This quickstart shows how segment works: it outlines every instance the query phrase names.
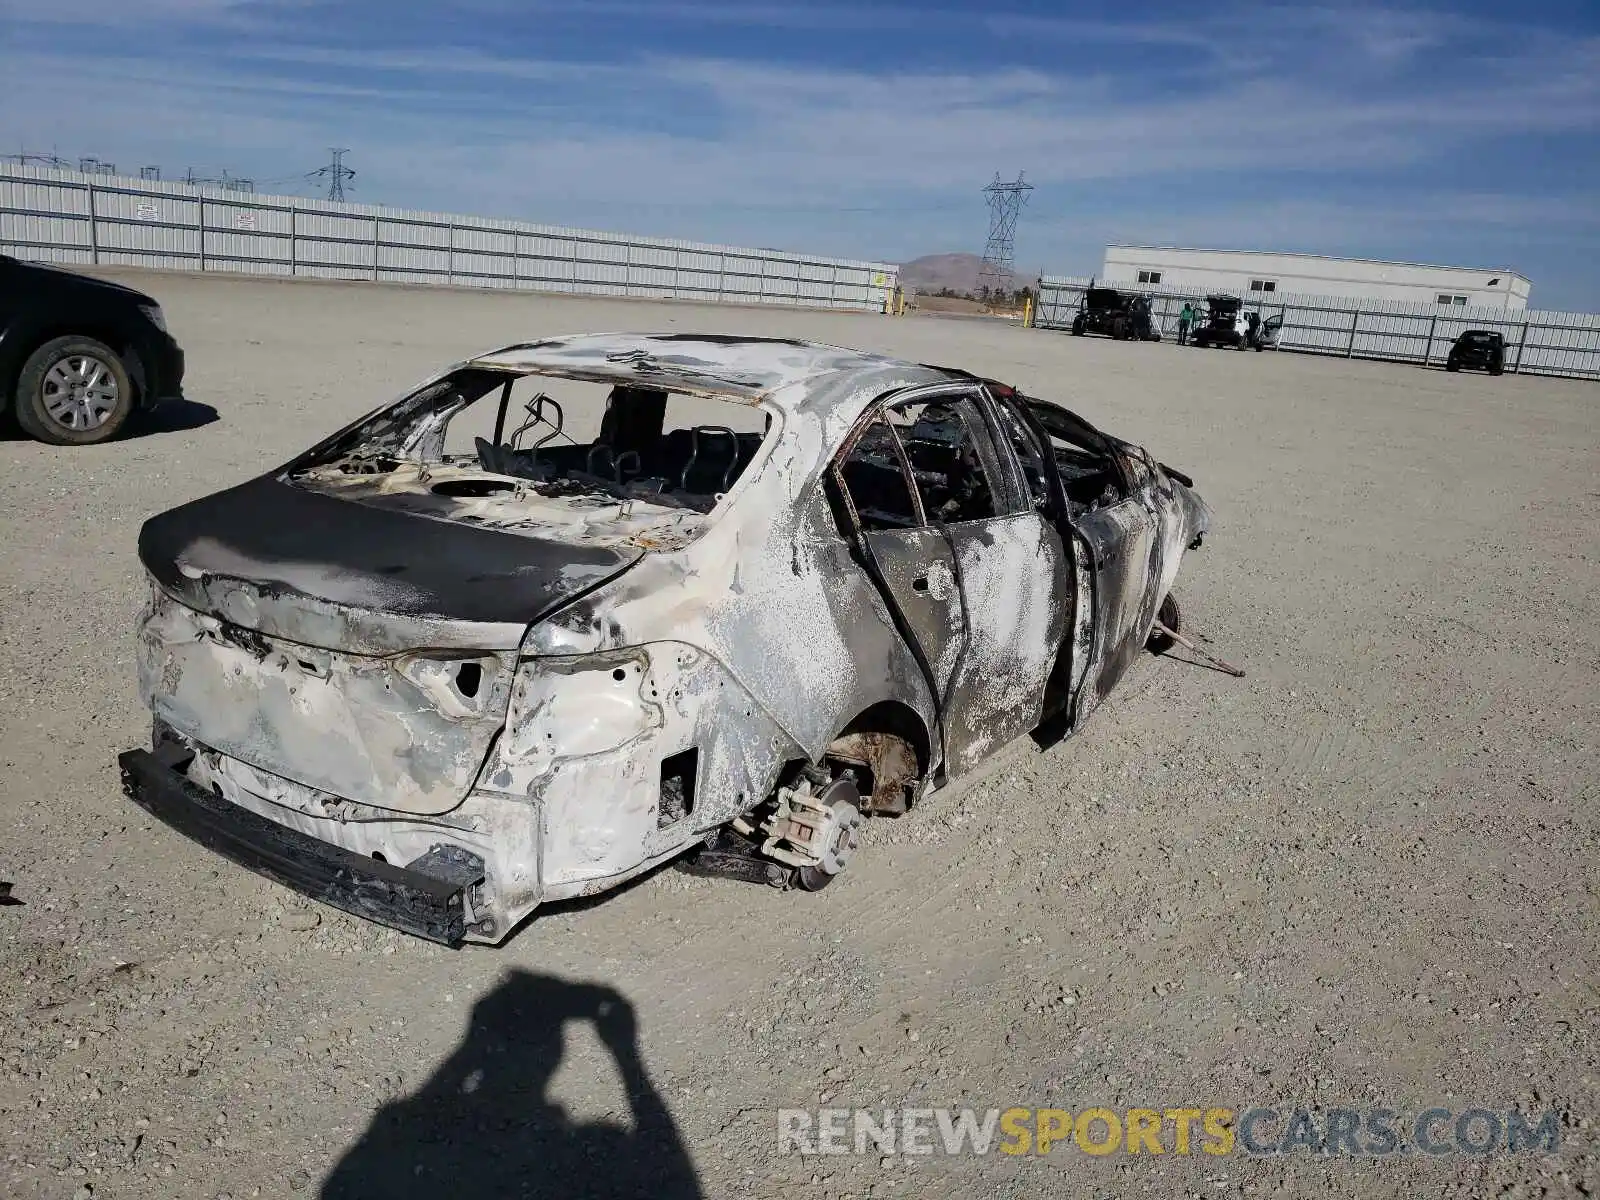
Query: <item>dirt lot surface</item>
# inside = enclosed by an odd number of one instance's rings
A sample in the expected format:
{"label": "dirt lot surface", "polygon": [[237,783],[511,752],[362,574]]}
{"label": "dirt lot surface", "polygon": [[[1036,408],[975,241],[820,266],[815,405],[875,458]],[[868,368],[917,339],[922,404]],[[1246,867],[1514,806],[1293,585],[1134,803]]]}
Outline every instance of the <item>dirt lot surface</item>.
{"label": "dirt lot surface", "polygon": [[[0,1197],[528,1196],[1547,1196],[1600,1194],[1596,682],[1600,659],[1600,387],[1582,382],[1437,373],[1396,365],[1116,343],[989,323],[129,274],[161,299],[189,356],[191,405],[136,438],[82,451],[0,440],[0,873],[21,903],[0,910]],[[1045,753],[1019,742],[980,781],[939,793],[905,819],[874,822],[850,871],[814,896],[660,872],[609,898],[543,910],[502,948],[447,951],[325,910],[208,853],[147,818],[120,795],[113,755],[149,736],[134,684],[132,629],[144,596],[134,538],[151,513],[256,474],[449,360],[533,334],[629,328],[766,333],[815,338],[988,372],[1070,406],[1194,475],[1217,516],[1212,536],[1179,577],[1188,624],[1249,673],[1242,681],[1172,658],[1146,658],[1077,737]],[[1046,1156],[779,1155],[774,1109],[834,1106],[1297,1109],[1392,1108],[1400,1128],[1429,1107],[1560,1114],[1555,1154],[1227,1155],[1087,1155],[1068,1140]]]}

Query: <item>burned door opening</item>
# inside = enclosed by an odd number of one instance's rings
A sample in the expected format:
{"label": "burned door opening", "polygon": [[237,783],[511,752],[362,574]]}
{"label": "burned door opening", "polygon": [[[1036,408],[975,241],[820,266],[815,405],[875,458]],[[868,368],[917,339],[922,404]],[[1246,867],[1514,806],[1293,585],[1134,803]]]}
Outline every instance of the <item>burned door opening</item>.
{"label": "burned door opening", "polygon": [[859,541],[862,563],[879,590],[899,632],[920,667],[936,715],[941,712],[957,660],[966,641],[965,614],[956,583],[954,552],[940,530],[929,528],[920,492],[912,485],[910,463],[899,436],[880,411],[875,413],[848,439],[832,469],[829,490],[842,533]]}
{"label": "burned door opening", "polygon": [[1141,452],[1104,434],[1079,417],[1055,405],[1028,398],[1028,414],[1047,436],[1065,504],[1067,522],[1082,569],[1078,577],[1088,584],[1089,595],[1079,598],[1091,607],[1087,628],[1080,627],[1078,652],[1084,659],[1074,706],[1073,723],[1080,723],[1126,672],[1141,649],[1161,596],[1151,592],[1163,566],[1156,506],[1152,494],[1156,466]]}
{"label": "burned door opening", "polygon": [[1060,538],[1032,505],[1018,471],[993,439],[973,388],[926,390],[882,408],[840,458],[835,477],[872,558],[878,583],[922,660],[939,712],[947,775],[962,774],[997,747],[1030,730],[1041,718],[1045,688],[1067,624],[1070,579]]}

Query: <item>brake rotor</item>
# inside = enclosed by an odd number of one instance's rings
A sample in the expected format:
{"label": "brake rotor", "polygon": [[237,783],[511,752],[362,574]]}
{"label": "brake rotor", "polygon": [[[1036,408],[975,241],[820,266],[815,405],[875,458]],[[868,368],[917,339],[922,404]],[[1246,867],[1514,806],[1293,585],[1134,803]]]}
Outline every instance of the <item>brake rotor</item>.
{"label": "brake rotor", "polygon": [[818,855],[820,861],[817,866],[805,866],[797,869],[796,880],[804,890],[816,891],[826,886],[843,870],[859,845],[859,834],[863,819],[860,810],[860,795],[852,777],[846,775],[835,779],[826,785],[815,798],[816,802],[832,809],[832,829],[826,846]]}

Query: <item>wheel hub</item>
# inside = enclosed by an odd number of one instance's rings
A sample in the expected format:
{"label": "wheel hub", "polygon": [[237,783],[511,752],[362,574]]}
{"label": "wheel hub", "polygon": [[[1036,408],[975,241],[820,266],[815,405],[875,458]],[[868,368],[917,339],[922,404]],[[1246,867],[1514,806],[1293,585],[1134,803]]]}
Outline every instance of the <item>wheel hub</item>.
{"label": "wheel hub", "polygon": [[762,847],[763,853],[776,860],[800,868],[815,868],[828,875],[839,874],[857,847],[862,818],[858,805],[859,795],[851,779],[841,778],[819,784],[804,777],[795,787],[784,789],[778,793],[776,810],[765,829],[768,835]]}
{"label": "wheel hub", "polygon": [[46,411],[52,420],[66,429],[80,432],[99,428],[110,419],[119,399],[119,387],[115,376],[107,364],[89,355],[70,355],[52,365],[44,375],[43,397]]}
{"label": "wheel hub", "polygon": [[808,891],[818,891],[841,873],[859,846],[862,799],[851,770],[832,778],[822,767],[809,767],[791,786],[780,788],[758,811],[739,817],[709,837],[704,847],[683,866],[692,873],[729,876],[785,888],[796,885]]}
{"label": "wheel hub", "polygon": [[859,846],[860,834],[863,818],[857,804],[859,797],[854,787],[840,780],[829,786],[819,798],[819,803],[827,805],[828,813],[823,832],[823,845],[818,853],[818,867],[827,875],[835,875],[842,871]]}

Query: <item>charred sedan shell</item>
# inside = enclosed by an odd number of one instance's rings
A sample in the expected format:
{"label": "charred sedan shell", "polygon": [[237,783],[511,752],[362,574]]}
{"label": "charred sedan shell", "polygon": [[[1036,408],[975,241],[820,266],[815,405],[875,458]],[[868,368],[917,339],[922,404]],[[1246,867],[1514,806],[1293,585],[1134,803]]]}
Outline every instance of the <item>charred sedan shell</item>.
{"label": "charred sedan shell", "polygon": [[242,863],[341,908],[441,941],[498,941],[541,902],[604,891],[664,861],[713,843],[706,862],[747,858],[746,877],[822,887],[846,864],[863,814],[902,814],[1021,734],[1078,727],[1142,649],[1182,558],[1211,520],[1187,478],[1061,408],[967,373],[802,342],[716,336],[611,334],[552,338],[511,346],[456,365],[264,476],[150,519],[138,541],[152,596],[139,629],[139,686],[155,720],[155,746],[122,755],[126,790],[160,818]]}

